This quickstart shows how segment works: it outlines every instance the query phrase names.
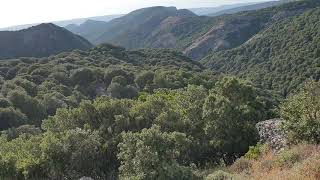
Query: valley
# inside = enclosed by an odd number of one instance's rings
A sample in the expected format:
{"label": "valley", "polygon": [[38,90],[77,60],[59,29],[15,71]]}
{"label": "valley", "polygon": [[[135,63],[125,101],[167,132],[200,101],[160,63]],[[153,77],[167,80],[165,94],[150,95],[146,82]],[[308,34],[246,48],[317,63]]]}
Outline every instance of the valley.
{"label": "valley", "polygon": [[281,179],[296,180],[306,179],[318,180],[320,172],[320,145],[320,0],[283,0],[251,3],[247,1],[223,6],[183,9],[171,6],[157,6],[141,8],[127,14],[69,20],[58,26],[55,22],[21,26],[27,28],[0,31],[0,179],[9,180],[61,180],[65,179],[94,180],[205,180]]}

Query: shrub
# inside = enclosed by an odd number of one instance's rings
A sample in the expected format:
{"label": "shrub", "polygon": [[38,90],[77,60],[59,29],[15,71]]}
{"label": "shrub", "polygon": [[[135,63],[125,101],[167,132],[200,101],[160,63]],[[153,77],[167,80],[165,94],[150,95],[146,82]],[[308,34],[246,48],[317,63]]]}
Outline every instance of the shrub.
{"label": "shrub", "polygon": [[225,172],[221,170],[219,170],[209,175],[204,179],[207,180],[230,180],[234,179],[234,176],[232,174]]}
{"label": "shrub", "polygon": [[280,153],[280,154],[276,156],[275,163],[277,166],[284,167],[284,166],[291,167],[295,164],[294,163],[298,162],[300,159],[300,154],[297,154],[299,153],[293,150],[286,150]]}
{"label": "shrub", "polygon": [[240,173],[244,172],[245,173],[249,173],[249,171],[250,171],[252,167],[252,163],[251,161],[247,159],[242,157],[243,158],[238,159],[231,167],[232,168],[230,168],[232,172]]}
{"label": "shrub", "polygon": [[304,141],[311,143],[320,143],[320,115],[319,117],[320,111],[320,82],[307,82],[303,91],[289,98],[286,102],[282,104],[280,112],[281,112],[281,116],[284,120],[284,124],[283,126],[284,130],[288,132],[288,136],[289,140],[293,143]]}
{"label": "shrub", "polygon": [[253,159],[257,159],[261,154],[266,152],[268,148],[268,145],[267,144],[263,144],[259,143],[255,146],[251,146],[249,147],[249,151],[245,154],[245,158],[253,160]]}
{"label": "shrub", "polygon": [[0,108],[6,108],[12,105],[10,103],[7,99],[3,98],[0,98]]}
{"label": "shrub", "polygon": [[10,107],[8,108],[0,108],[0,130],[4,130],[12,127],[16,127],[23,124],[27,122],[27,119],[25,115],[18,110],[13,109],[15,108]]}

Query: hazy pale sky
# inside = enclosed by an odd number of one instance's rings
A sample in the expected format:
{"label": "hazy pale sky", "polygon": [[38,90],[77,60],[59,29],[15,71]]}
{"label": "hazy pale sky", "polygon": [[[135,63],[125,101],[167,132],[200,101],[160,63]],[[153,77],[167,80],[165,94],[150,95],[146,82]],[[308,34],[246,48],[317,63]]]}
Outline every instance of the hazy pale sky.
{"label": "hazy pale sky", "polygon": [[227,4],[251,2],[267,1],[265,0],[0,0],[0,27],[5,27],[15,25],[43,22],[48,22],[52,21],[78,18],[114,14],[120,14],[127,13],[138,8],[161,5],[162,6],[175,6],[179,8],[204,7],[212,7]]}

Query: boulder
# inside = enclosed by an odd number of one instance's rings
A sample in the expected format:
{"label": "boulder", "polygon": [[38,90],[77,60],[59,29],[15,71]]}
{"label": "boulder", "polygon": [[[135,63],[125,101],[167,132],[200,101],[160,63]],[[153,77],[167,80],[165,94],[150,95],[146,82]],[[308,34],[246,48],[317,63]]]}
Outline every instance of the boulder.
{"label": "boulder", "polygon": [[278,152],[282,150],[289,145],[288,144],[288,143],[285,132],[281,129],[281,126],[283,122],[281,119],[271,119],[269,120],[263,121],[256,124],[256,127],[258,131],[260,138],[260,142],[264,143],[268,143],[270,147],[273,151]]}

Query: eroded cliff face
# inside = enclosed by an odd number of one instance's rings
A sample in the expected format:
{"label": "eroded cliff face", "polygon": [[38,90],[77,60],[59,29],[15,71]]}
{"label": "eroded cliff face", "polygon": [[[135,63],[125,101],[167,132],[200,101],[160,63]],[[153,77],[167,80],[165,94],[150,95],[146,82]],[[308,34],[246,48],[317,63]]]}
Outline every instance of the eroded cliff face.
{"label": "eroded cliff face", "polygon": [[281,129],[281,126],[283,122],[281,119],[270,119],[272,120],[268,120],[257,123],[256,127],[259,133],[260,137],[260,141],[263,143],[268,143],[268,144],[273,151],[278,152],[282,150],[286,147],[288,146],[288,140],[287,140],[285,132]]}

